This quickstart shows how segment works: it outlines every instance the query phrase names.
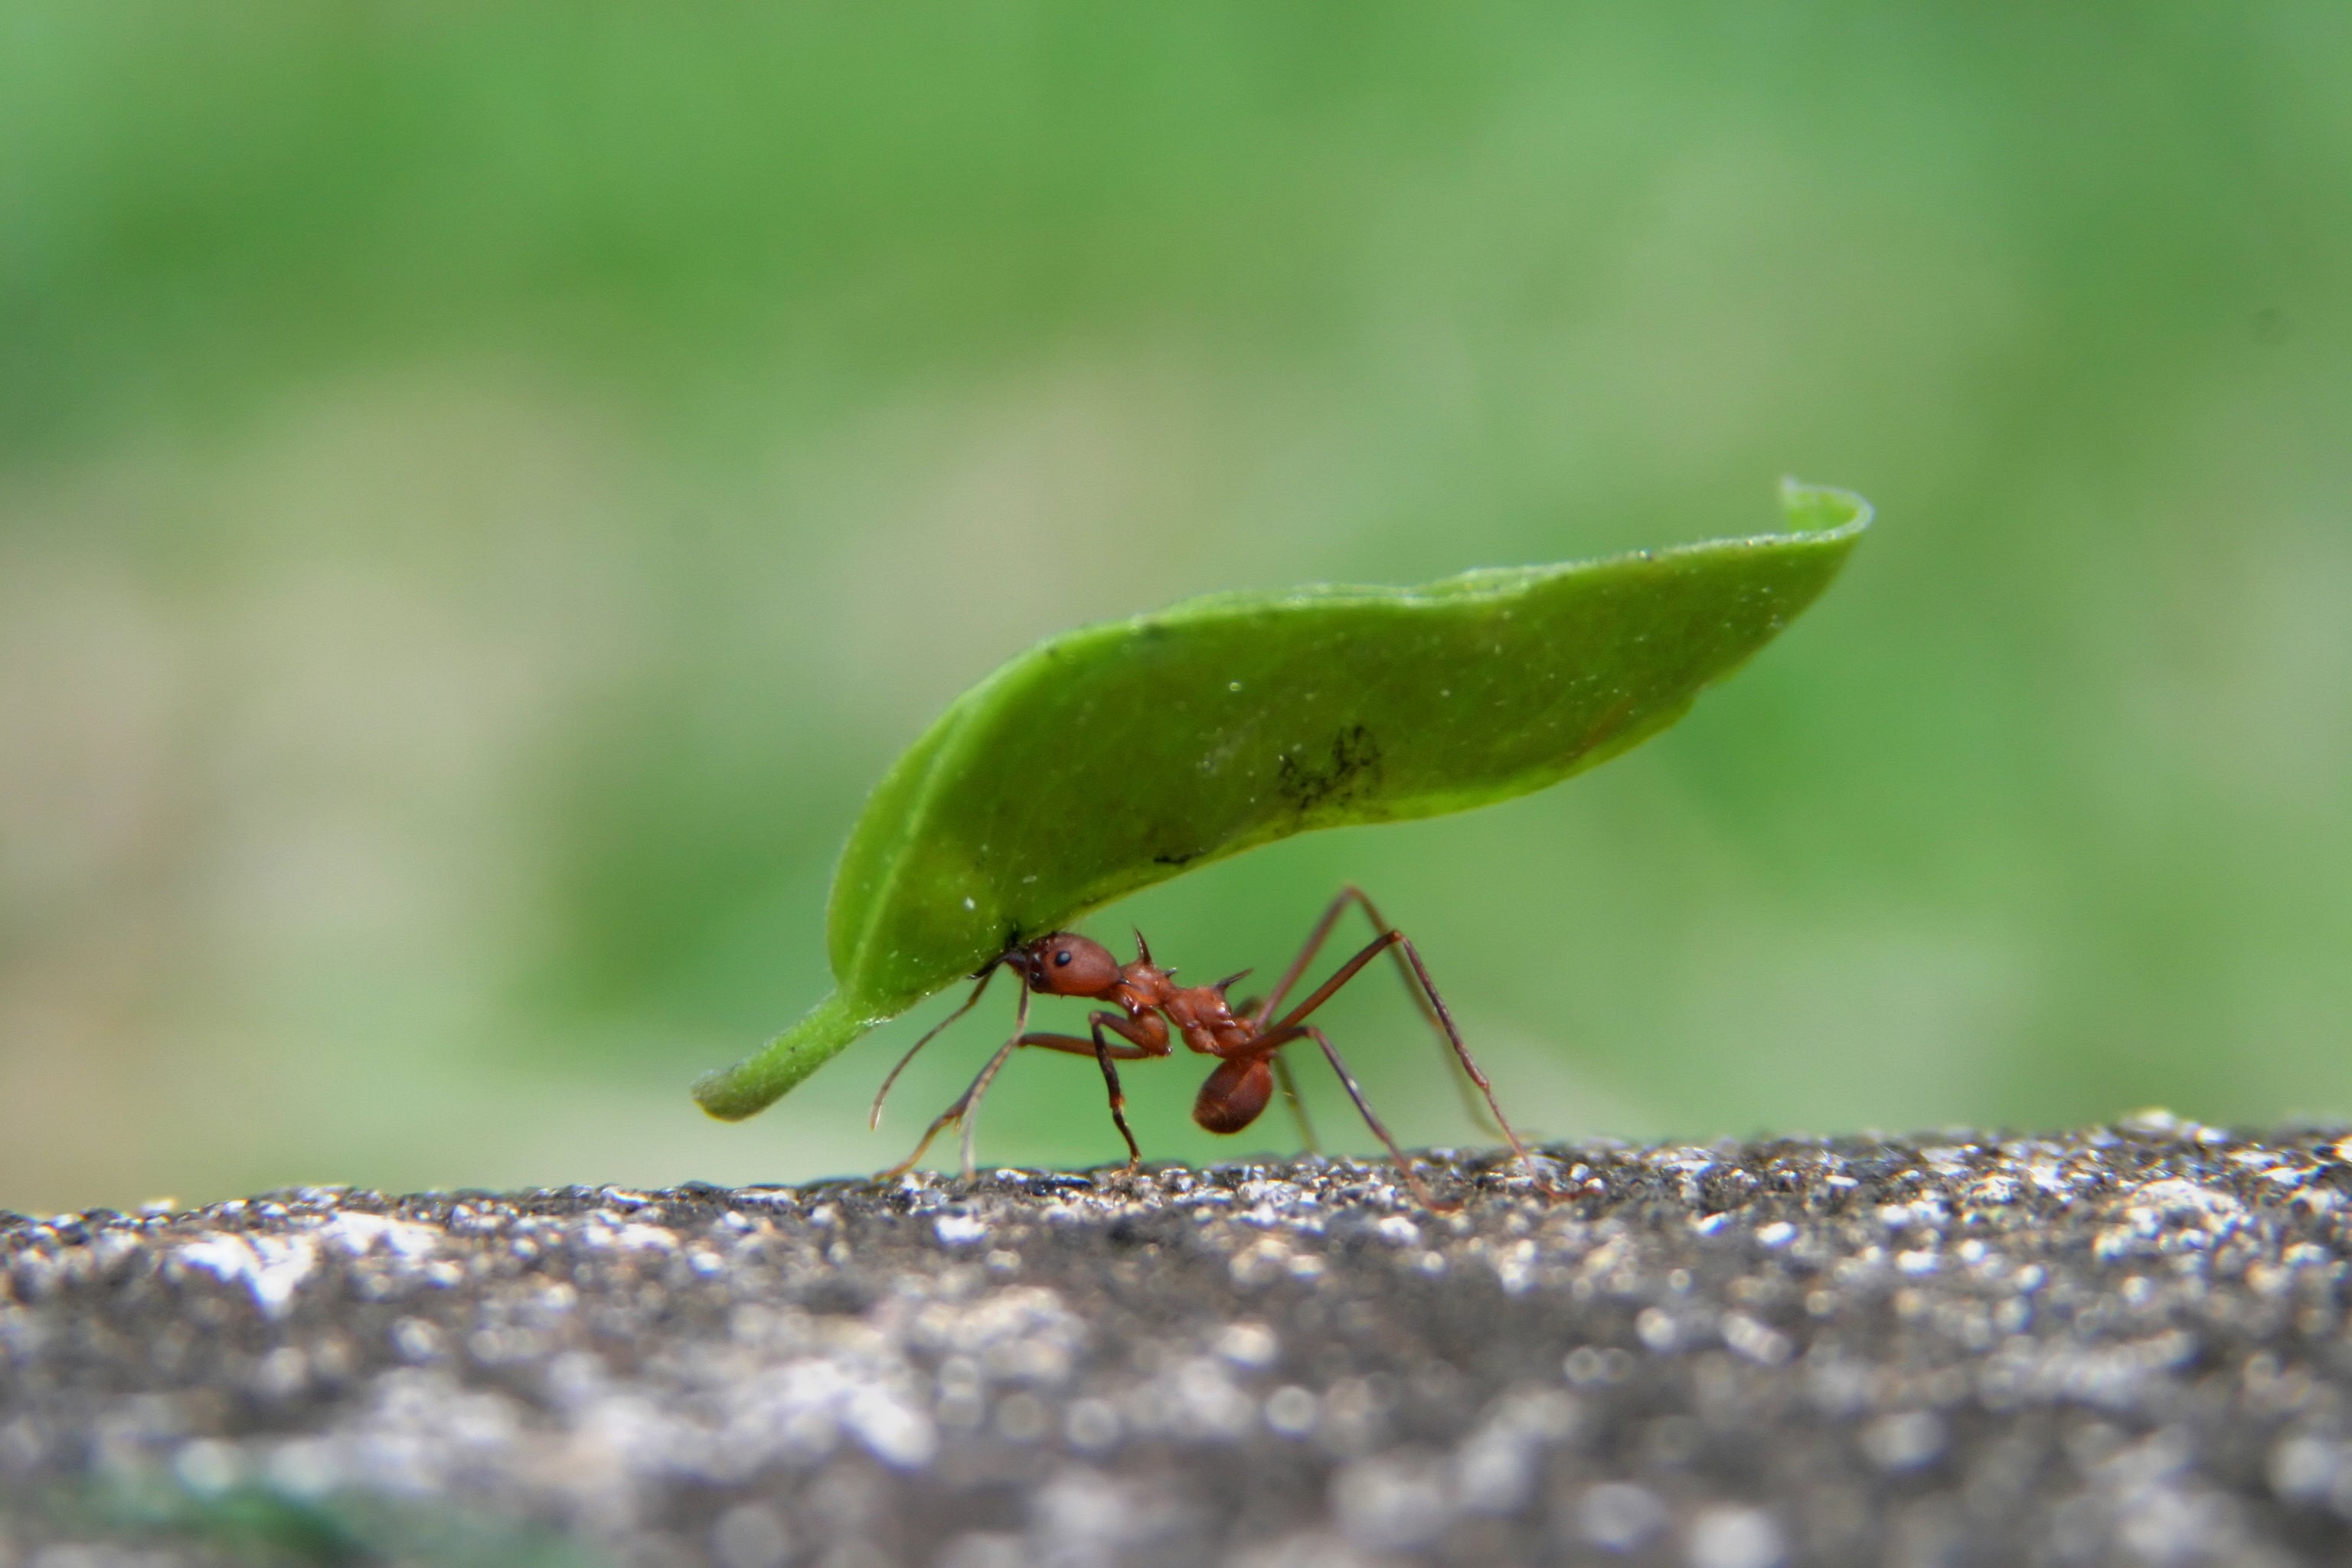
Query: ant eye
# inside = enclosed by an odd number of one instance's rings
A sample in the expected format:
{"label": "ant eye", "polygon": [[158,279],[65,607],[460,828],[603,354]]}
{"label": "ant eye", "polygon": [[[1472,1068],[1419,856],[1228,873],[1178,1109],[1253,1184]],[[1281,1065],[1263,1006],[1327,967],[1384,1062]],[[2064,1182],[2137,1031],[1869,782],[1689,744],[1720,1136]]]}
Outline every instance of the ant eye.
{"label": "ant eye", "polygon": [[1056,967],[1066,967],[1073,960],[1073,954],[1067,948],[1055,952],[1054,962]]}

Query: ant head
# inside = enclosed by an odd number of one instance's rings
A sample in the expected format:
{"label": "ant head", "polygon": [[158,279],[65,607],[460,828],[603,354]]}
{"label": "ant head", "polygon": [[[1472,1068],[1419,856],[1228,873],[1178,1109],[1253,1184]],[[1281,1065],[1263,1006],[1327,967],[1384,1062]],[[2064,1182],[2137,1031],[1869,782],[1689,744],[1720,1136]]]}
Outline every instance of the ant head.
{"label": "ant head", "polygon": [[1051,932],[1007,953],[1004,962],[1022,974],[1031,990],[1044,994],[1072,996],[1101,996],[1121,979],[1120,964],[1108,949],[1086,937],[1069,932]]}

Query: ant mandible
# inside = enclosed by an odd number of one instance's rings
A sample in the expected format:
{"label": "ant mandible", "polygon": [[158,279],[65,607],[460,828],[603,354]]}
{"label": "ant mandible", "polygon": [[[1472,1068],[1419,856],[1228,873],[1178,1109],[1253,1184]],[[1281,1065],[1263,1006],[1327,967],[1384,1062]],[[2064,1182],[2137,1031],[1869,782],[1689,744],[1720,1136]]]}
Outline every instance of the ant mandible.
{"label": "ant mandible", "polygon": [[[1124,1100],[1115,1063],[1172,1055],[1171,1028],[1191,1050],[1220,1058],[1196,1097],[1192,1120],[1208,1131],[1232,1135],[1250,1126],[1265,1110],[1278,1081],[1311,1147],[1312,1134],[1281,1048],[1299,1039],[1313,1039],[1418,1199],[1432,1210],[1452,1207],[1438,1202],[1370,1105],[1352,1073],[1323,1031],[1305,1021],[1384,951],[1391,953],[1421,1009],[1477,1089],[1516,1156],[1533,1172],[1535,1159],[1508,1122],[1410,940],[1388,924],[1362,890],[1350,886],[1336,897],[1272,992],[1262,1001],[1231,1004],[1226,993],[1248,970],[1208,986],[1179,987],[1171,970],[1157,966],[1139,931],[1137,960],[1122,966],[1107,948],[1084,936],[1059,931],[1009,948],[981,969],[970,997],[912,1046],[886,1079],[875,1100],[870,1125],[878,1126],[882,1105],[898,1076],[929,1040],[976,1005],[1000,967],[1016,972],[1023,982],[1013,1034],[992,1057],[964,1093],[932,1122],[908,1158],[882,1175],[890,1180],[911,1169],[941,1130],[961,1121],[963,1173],[971,1174],[977,1107],[994,1077],[1015,1050],[1027,1046],[1096,1058],[1105,1078],[1112,1118],[1130,1152],[1129,1168],[1140,1166],[1141,1153],[1124,1115]],[[1278,1018],[1275,1016],[1350,903],[1360,907],[1379,934],[1306,998]],[[1117,1007],[1090,1013],[1087,1037],[1026,1031],[1031,994],[1094,998]]]}

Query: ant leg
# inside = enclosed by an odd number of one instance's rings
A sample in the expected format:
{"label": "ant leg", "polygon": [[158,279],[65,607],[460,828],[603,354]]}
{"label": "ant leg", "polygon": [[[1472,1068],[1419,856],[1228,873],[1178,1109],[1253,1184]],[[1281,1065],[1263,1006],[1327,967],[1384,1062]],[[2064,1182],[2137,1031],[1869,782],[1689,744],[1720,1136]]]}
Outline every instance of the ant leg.
{"label": "ant leg", "polygon": [[[1022,1047],[1043,1048],[1066,1054],[1092,1058],[1096,1053],[1096,1045],[1090,1037],[1048,1033],[1028,1033],[1020,1037],[1019,1043]],[[1106,1042],[1105,1047],[1117,1061],[1149,1059],[1167,1053],[1155,1053],[1133,1046]]]}
{"label": "ant leg", "polygon": [[[1120,1013],[1100,1010],[1089,1014],[1090,1036],[1106,1081],[1112,1118],[1130,1152],[1129,1170],[1139,1170],[1142,1163],[1139,1147],[1124,1115],[1124,1097],[1113,1061],[1114,1056],[1131,1059],[1169,1055],[1171,1048],[1166,1021],[1155,1013],[1131,1018]],[[1105,1038],[1106,1028],[1129,1043],[1125,1048],[1111,1046]],[[1138,931],[1139,949],[1148,954]]]}
{"label": "ant leg", "polygon": [[[972,1113],[962,1123],[962,1173],[968,1180],[975,1173],[976,1113],[979,1100],[1012,1051],[1031,1039],[1023,1030],[1026,1019],[1029,992],[1024,988],[1015,1037],[992,1058],[968,1092]],[[1099,1032],[1107,1020],[1115,1031],[1126,1036],[1133,1026],[1118,1015],[1092,1014],[1097,1037],[1093,1044],[1117,1094],[1117,1079],[1102,1053],[1111,1048],[1099,1040]],[[1128,1129],[1118,1102],[1114,1103],[1114,1117],[1139,1163],[1140,1155]],[[1152,1051],[1146,1048],[1146,1055],[1165,1054],[1165,1050]]]}
{"label": "ant leg", "polygon": [[1541,1182],[1534,1156],[1511,1127],[1496,1101],[1489,1080],[1477,1066],[1412,942],[1400,931],[1391,929],[1356,953],[1305,1001],[1279,1020],[1268,1033],[1286,1035],[1385,950],[1401,948],[1433,1009],[1455,1058],[1479,1089],[1517,1158]]}
{"label": "ant leg", "polygon": [[1272,1069],[1299,1131],[1303,1144],[1309,1154],[1320,1154],[1319,1147],[1294,1076],[1289,1068],[1286,1058],[1278,1054],[1269,1058]]}
{"label": "ant leg", "polygon": [[1440,1202],[1418,1175],[1410,1160],[1371,1109],[1356,1079],[1324,1032],[1312,1026],[1299,1026],[1297,1033],[1313,1038],[1325,1055],[1360,1113],[1392,1156],[1400,1173],[1423,1206],[1433,1211],[1449,1212],[1459,1208],[1461,1205]]}
{"label": "ant leg", "polygon": [[1395,932],[1395,940],[1429,999],[1462,1069],[1478,1088],[1488,1110],[1517,1158],[1546,1191],[1550,1191],[1531,1153],[1507,1119],[1495,1096],[1490,1081],[1473,1059],[1452,1016],[1436,990],[1416,949],[1402,932]]}
{"label": "ant leg", "polygon": [[[1255,1011],[1253,1023],[1262,1029],[1330,936],[1340,916],[1351,902],[1360,908],[1378,934],[1393,929],[1360,887],[1350,884],[1343,887],[1324,911],[1295,960],[1263,1003]],[[1500,1135],[1503,1131],[1474,1095],[1447,1047],[1444,1026],[1423,987],[1416,983],[1402,952],[1391,952],[1400,980],[1436,1038],[1446,1060],[1445,1071],[1462,1097],[1465,1109],[1474,1123]]]}
{"label": "ant leg", "polygon": [[990,1059],[969,1090],[969,1109],[962,1120],[960,1155],[961,1171],[965,1179],[971,1180],[976,1173],[976,1131],[978,1105],[995,1076],[1018,1046],[1017,1035]]}
{"label": "ant leg", "polygon": [[[1256,1010],[1260,1025],[1274,1015],[1328,939],[1350,902],[1361,908],[1378,935],[1393,929],[1361,889],[1351,884],[1343,887],[1322,913],[1297,955]],[[1397,962],[1399,977],[1429,1024],[1434,1028],[1439,1022],[1400,957]]]}
{"label": "ant leg", "polygon": [[869,1114],[869,1131],[877,1129],[884,1103],[896,1079],[921,1049],[940,1033],[976,1005],[992,980],[996,968],[992,963],[981,976],[978,984],[964,1002],[926,1033],[907,1051],[886,1077],[877,1093]]}
{"label": "ant leg", "polygon": [[1374,959],[1403,940],[1401,932],[1392,930],[1383,932],[1348,960],[1304,1001],[1264,1030],[1265,1034],[1299,1037],[1293,1032],[1297,1025],[1325,1004]]}
{"label": "ant leg", "polygon": [[932,1122],[910,1154],[898,1164],[880,1173],[877,1180],[895,1180],[911,1170],[939,1133],[952,1123],[963,1122],[963,1170],[967,1178],[973,1173],[973,1136],[978,1103],[993,1077],[1021,1043],[1027,1017],[1030,993],[1024,988],[1021,991],[1016,1016],[1015,1034],[994,1053],[965,1092]]}
{"label": "ant leg", "polygon": [[1148,1059],[1168,1053],[1156,1052],[1132,1043],[1116,1044],[1103,1038],[1104,1019],[1125,1020],[1117,1015],[1096,1014],[1092,1037],[1041,1033],[1022,1035],[1016,1044],[1093,1058],[1100,1064],[1106,1079],[1113,1120],[1130,1150],[1130,1166],[1140,1166],[1140,1151],[1123,1115],[1123,1094],[1113,1061]]}
{"label": "ant leg", "polygon": [[1139,1148],[1124,1114],[1124,1099],[1118,1077],[1113,1062],[1111,1049],[1103,1034],[1103,1015],[1097,1013],[1091,1020],[1091,1037],[1096,1057],[1106,1082],[1111,1116],[1130,1152],[1129,1171],[1139,1170],[1142,1163]]}
{"label": "ant leg", "polygon": [[1263,1000],[1242,1009],[1250,1015],[1255,1026],[1262,1030],[1323,946],[1351,898],[1361,899],[1360,891],[1351,885],[1344,888],[1322,913],[1296,957]]}

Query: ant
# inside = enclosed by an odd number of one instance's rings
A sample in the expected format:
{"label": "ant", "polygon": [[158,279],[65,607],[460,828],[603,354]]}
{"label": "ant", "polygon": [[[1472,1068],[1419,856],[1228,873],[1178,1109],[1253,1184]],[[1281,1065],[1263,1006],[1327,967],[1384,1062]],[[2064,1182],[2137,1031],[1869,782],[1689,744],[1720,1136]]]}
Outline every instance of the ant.
{"label": "ant", "polygon": [[[1194,1122],[1213,1133],[1237,1134],[1259,1118],[1278,1082],[1311,1149],[1314,1137],[1281,1047],[1311,1037],[1418,1199],[1431,1210],[1456,1207],[1438,1202],[1369,1104],[1353,1075],[1323,1030],[1305,1021],[1382,952],[1389,952],[1428,1023],[1438,1031],[1518,1159],[1536,1171],[1535,1158],[1509,1124],[1410,940],[1386,921],[1363,891],[1350,885],[1333,899],[1287,971],[1264,1000],[1232,1005],[1227,991],[1250,973],[1245,970],[1209,986],[1175,985],[1172,970],[1157,966],[1139,931],[1135,962],[1122,965],[1106,947],[1082,935],[1059,931],[1010,947],[976,973],[977,985],[963,1003],[915,1043],[887,1077],[874,1102],[870,1125],[877,1127],[883,1103],[899,1073],[931,1039],[977,1005],[999,968],[1013,970],[1023,981],[1013,1034],[991,1058],[967,1089],[932,1122],[911,1154],[880,1179],[894,1179],[911,1169],[941,1130],[962,1123],[962,1171],[972,1174],[976,1109],[994,1077],[1015,1050],[1027,1046],[1096,1058],[1106,1079],[1111,1116],[1130,1152],[1129,1169],[1139,1168],[1142,1156],[1127,1120],[1116,1063],[1172,1055],[1171,1029],[1191,1050],[1220,1058],[1194,1100]],[[1350,903],[1360,906],[1379,933],[1300,1004],[1275,1016]],[[1087,1037],[1026,1031],[1031,994],[1094,998],[1114,1006],[1090,1013]]]}

